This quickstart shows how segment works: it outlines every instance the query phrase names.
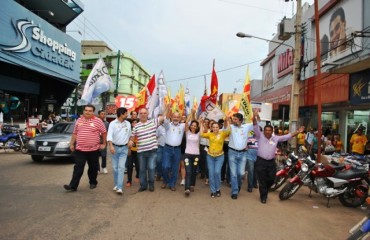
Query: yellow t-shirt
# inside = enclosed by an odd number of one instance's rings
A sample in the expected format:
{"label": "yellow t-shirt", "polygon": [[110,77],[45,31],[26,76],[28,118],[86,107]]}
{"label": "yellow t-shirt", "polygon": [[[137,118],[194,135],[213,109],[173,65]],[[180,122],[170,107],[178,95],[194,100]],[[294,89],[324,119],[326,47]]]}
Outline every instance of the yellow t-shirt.
{"label": "yellow t-shirt", "polygon": [[306,137],[305,133],[298,133],[297,138],[297,143],[300,145],[304,145],[305,143],[305,137]]}
{"label": "yellow t-shirt", "polygon": [[226,131],[219,131],[218,135],[212,132],[205,133],[201,133],[201,137],[206,138],[210,139],[209,140],[208,154],[213,157],[221,156],[224,152],[223,151],[223,146],[225,139],[229,136],[230,132],[229,130],[224,130]]}
{"label": "yellow t-shirt", "polygon": [[353,134],[350,140],[350,143],[353,144],[352,147],[351,151],[356,153],[363,154],[364,154],[365,148],[365,146],[367,142],[367,137],[364,135],[359,135],[355,133],[356,134]]}

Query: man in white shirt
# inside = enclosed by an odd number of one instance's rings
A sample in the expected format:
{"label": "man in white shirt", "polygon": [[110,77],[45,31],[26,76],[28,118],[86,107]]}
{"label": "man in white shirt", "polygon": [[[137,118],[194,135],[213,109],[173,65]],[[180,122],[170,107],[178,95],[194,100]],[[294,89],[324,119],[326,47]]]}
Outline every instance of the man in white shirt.
{"label": "man in white shirt", "polygon": [[172,114],[172,122],[169,121],[170,116],[170,112],[171,111],[167,110],[166,120],[165,118],[163,125],[166,130],[166,137],[164,149],[163,165],[163,183],[161,188],[166,188],[167,184],[171,191],[176,191],[176,187],[175,187],[178,175],[179,168],[181,155],[181,144],[185,129],[185,123],[180,123],[181,117],[178,111]]}
{"label": "man in white shirt", "polygon": [[240,191],[242,182],[242,177],[245,173],[245,167],[247,160],[247,152],[248,134],[253,128],[253,123],[243,124],[243,115],[240,113],[235,113],[232,118],[232,123],[230,127],[229,144],[229,149],[228,153],[229,159],[230,179],[231,183],[231,198],[236,200]]}
{"label": "man in white shirt", "polygon": [[127,159],[128,149],[127,145],[131,135],[131,124],[126,120],[128,113],[126,108],[117,108],[117,118],[109,124],[108,132],[107,136],[107,140],[109,147],[109,149],[112,155],[112,164],[114,180],[114,186],[113,190],[118,194],[123,194],[122,189],[124,175],[125,163]]}

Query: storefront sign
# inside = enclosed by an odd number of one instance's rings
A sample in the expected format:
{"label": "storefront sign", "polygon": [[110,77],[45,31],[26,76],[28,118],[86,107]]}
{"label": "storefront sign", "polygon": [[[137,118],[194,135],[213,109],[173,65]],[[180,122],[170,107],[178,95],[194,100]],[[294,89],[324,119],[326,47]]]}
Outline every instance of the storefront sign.
{"label": "storefront sign", "polygon": [[278,75],[277,77],[279,78],[293,71],[294,57],[294,53],[292,49],[288,48],[285,52],[279,55],[278,62]]}
{"label": "storefront sign", "polygon": [[353,104],[370,103],[370,70],[365,70],[367,71],[364,71],[353,74],[350,75],[350,100],[351,104]]}
{"label": "storefront sign", "polygon": [[0,36],[0,50],[5,53],[1,56],[11,63],[24,66],[28,68],[39,72],[75,82],[80,82],[80,56],[81,48],[80,43],[73,38],[58,29],[35,14],[19,5],[16,1],[4,0],[2,3],[2,11],[7,13],[2,17],[2,33]]}

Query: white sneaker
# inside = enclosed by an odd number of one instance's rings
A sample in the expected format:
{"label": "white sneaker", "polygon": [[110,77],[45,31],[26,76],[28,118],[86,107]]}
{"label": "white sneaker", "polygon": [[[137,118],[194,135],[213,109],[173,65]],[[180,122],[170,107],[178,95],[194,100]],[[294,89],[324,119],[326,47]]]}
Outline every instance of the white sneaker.
{"label": "white sneaker", "polygon": [[117,191],[118,189],[116,185],[113,189],[113,191]]}
{"label": "white sneaker", "polygon": [[185,179],[182,179],[181,183],[179,184],[181,185],[185,185]]}
{"label": "white sneaker", "polygon": [[109,173],[107,172],[109,171],[105,168],[104,167],[102,172],[105,174]]}
{"label": "white sneaker", "polygon": [[122,189],[117,189],[116,193],[122,195],[123,193]]}

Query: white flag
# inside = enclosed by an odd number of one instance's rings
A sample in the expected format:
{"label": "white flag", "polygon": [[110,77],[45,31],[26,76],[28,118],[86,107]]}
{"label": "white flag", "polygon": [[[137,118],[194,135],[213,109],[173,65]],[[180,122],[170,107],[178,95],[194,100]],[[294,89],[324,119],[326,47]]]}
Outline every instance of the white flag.
{"label": "white flag", "polygon": [[163,71],[161,71],[159,75],[158,81],[158,85],[159,103],[159,113],[163,114],[165,110],[166,106],[165,105],[165,99],[168,95],[168,92],[167,87],[165,82],[164,77]]}
{"label": "white flag", "polygon": [[185,100],[185,110],[186,116],[190,115],[191,113],[190,98],[190,92],[188,88],[186,88],[184,100]]}
{"label": "white flag", "polygon": [[148,110],[148,117],[151,119],[156,119],[157,116],[159,112],[159,102],[158,85],[158,79],[155,79],[155,86],[151,95],[148,100],[146,107]]}
{"label": "white flag", "polygon": [[97,98],[101,93],[105,92],[114,87],[114,85],[107,68],[102,58],[99,58],[93,69],[89,75],[86,81],[80,102],[79,101],[80,105],[84,105],[93,103],[95,98]]}

